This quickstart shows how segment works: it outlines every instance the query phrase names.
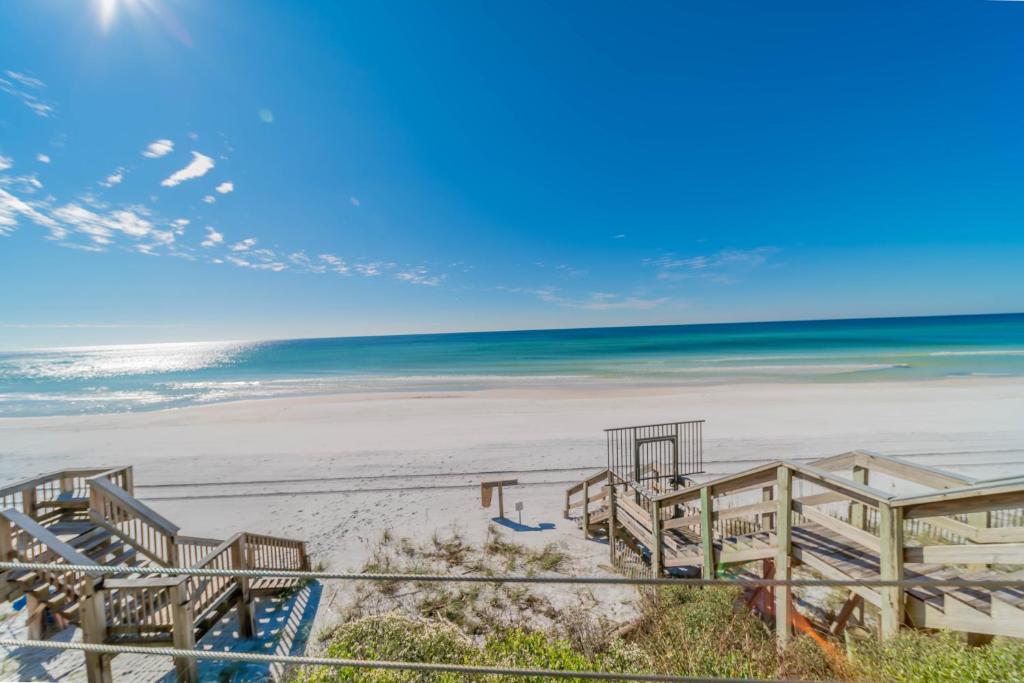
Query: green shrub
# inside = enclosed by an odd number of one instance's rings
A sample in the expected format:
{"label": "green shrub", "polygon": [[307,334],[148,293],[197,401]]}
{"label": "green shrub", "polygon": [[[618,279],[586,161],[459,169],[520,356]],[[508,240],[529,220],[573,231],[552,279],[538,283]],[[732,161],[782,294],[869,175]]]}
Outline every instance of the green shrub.
{"label": "green shrub", "polygon": [[1024,680],[1024,642],[1001,642],[979,647],[969,647],[954,634],[946,632],[931,634],[907,630],[894,639],[885,643],[868,640],[858,644],[852,650],[853,665],[859,679],[865,681],[883,681],[890,683],[998,683]]}

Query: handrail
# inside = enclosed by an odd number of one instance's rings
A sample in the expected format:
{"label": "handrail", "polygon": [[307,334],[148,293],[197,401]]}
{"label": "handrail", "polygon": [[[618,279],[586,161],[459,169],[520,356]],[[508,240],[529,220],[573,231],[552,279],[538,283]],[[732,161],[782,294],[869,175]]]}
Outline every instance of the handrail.
{"label": "handrail", "polygon": [[882,502],[890,502],[894,497],[883,491],[839,477],[829,472],[810,465],[798,465],[791,463],[781,463],[799,478],[842,493],[855,500],[875,507]]}
{"label": "handrail", "polygon": [[178,533],[179,528],[151,508],[132,496],[103,477],[95,477],[90,479],[90,485],[101,489],[104,493],[116,498],[118,503],[128,508],[145,521],[158,529],[163,533],[170,536],[174,536]]}
{"label": "handrail", "polygon": [[586,479],[566,489],[566,494],[569,495],[575,494],[583,489],[585,485],[592,485],[607,478],[608,468],[604,468],[597,473]]}
{"label": "handrail", "polygon": [[[8,521],[33,537],[69,564],[80,565],[96,565],[96,563],[73,547],[60,539],[34,520],[15,509],[0,511],[0,515]],[[7,550],[14,551],[13,545]]]}
{"label": "handrail", "polygon": [[[739,479],[746,479],[754,475],[769,472],[773,472],[781,465],[787,464],[780,460],[776,460],[769,463],[726,475],[695,486],[685,488],[679,491],[669,492],[654,497],[661,508],[667,505],[682,503],[700,499],[700,489],[707,487],[713,490],[717,487]],[[725,493],[729,491],[721,491]]]}

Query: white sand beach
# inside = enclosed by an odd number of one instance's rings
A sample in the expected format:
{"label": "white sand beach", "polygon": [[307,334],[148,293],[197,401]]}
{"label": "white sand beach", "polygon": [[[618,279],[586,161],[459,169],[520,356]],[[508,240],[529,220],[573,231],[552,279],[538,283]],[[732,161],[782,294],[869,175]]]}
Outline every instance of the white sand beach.
{"label": "white sand beach", "polygon": [[1024,381],[1017,379],[974,379],[887,383],[729,385],[667,389],[637,387],[601,391],[536,389],[443,393],[337,395],[251,401],[143,413],[0,420],[0,454],[5,482],[68,466],[132,464],[135,468],[138,496],[190,534],[223,537],[242,529],[307,539],[314,553],[335,569],[358,568],[370,544],[385,529],[419,538],[456,524],[472,538],[483,533],[495,510],[481,510],[478,489],[480,480],[516,476],[522,485],[509,491],[508,503],[524,502],[523,525],[555,524],[552,530],[516,533],[526,543],[568,542],[574,554],[601,562],[605,554],[600,546],[583,541],[577,528],[560,517],[564,487],[605,463],[604,427],[706,418],[704,447],[707,476],[743,469],[774,458],[814,458],[862,447],[982,476],[1024,469]]}
{"label": "white sand beach", "polygon": [[[479,482],[486,479],[517,477],[521,486],[507,490],[507,515],[519,521],[513,504],[523,502],[522,526],[504,533],[532,549],[554,542],[563,546],[576,573],[610,573],[606,544],[584,540],[576,524],[561,517],[565,487],[605,465],[604,427],[705,418],[705,477],[741,470],[775,458],[815,458],[857,448],[875,450],[983,477],[1024,470],[1024,379],[970,379],[896,383],[728,385],[666,389],[538,390],[342,395],[248,401],[143,413],[0,420],[0,456],[3,483],[69,466],[133,464],[138,496],[189,534],[223,538],[241,529],[308,540],[313,555],[333,570],[359,570],[384,530],[425,542],[434,534],[458,530],[469,542],[482,542],[496,509],[480,509]],[[337,595],[337,584],[327,584],[303,610],[313,633],[336,622],[346,594]],[[21,669],[84,681],[80,655],[67,653],[53,659],[19,660]],[[139,681],[169,675],[169,661],[120,656],[115,662],[116,675]],[[601,589],[605,612],[626,619],[635,608],[632,590]],[[284,647],[273,634],[255,644],[238,641],[230,624],[221,632],[231,647]],[[5,620],[11,636],[22,637],[21,620]],[[293,610],[275,613],[292,621],[301,616]],[[575,593],[564,591],[563,600],[579,600]]]}

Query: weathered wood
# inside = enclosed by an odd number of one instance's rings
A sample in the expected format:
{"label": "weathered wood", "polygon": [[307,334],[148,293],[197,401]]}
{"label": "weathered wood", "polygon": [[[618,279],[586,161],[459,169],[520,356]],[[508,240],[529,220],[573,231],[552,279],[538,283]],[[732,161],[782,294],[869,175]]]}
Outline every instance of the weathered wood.
{"label": "weathered wood", "polygon": [[[774,563],[776,579],[790,580],[792,576],[792,494],[793,471],[787,465],[778,465],[777,470],[777,500],[776,525],[777,549]],[[788,644],[791,634],[791,618],[792,592],[790,586],[776,586],[775,591],[775,604],[776,634],[779,647],[784,647]]]}
{"label": "weathered wood", "polygon": [[[107,630],[107,620],[105,608],[105,591],[89,589],[80,606],[80,619],[83,641],[87,643],[101,644],[106,640]],[[86,671],[88,683],[112,683],[111,656],[95,653],[85,653]]]}
{"label": "weathered wood", "polygon": [[651,523],[652,527],[651,546],[651,566],[653,578],[660,578],[663,571],[663,549],[661,524],[662,524],[660,507],[657,501],[651,501]]}
{"label": "weathered wood", "polygon": [[[171,593],[171,605],[173,629],[172,638],[175,649],[190,650],[195,649],[195,618],[186,588],[188,584],[183,583],[170,589]],[[198,683],[196,660],[187,658],[175,658],[174,663],[178,683]]]}
{"label": "weathered wood", "polygon": [[1020,543],[1006,544],[937,545],[918,547],[908,547],[904,549],[904,563],[953,564],[965,564],[983,568],[991,564],[1024,564],[1024,544]]}
{"label": "weathered wood", "polygon": [[762,488],[762,502],[770,507],[760,515],[760,526],[762,530],[767,531],[773,528],[773,514],[770,506],[774,505],[773,501],[774,495],[774,486],[767,486]]}
{"label": "weathered wood", "polygon": [[714,551],[713,510],[713,501],[710,488],[706,485],[700,488],[701,514],[701,540],[703,556],[702,574],[705,579],[715,578],[716,565]]}
{"label": "weathered wood", "polygon": [[[250,579],[243,576],[235,577],[238,594],[236,609],[238,617],[240,637],[248,639],[253,637],[256,633],[256,623],[250,588]],[[232,546],[232,569],[247,569],[246,536],[241,534]]]}
{"label": "weathered wood", "polygon": [[590,483],[585,481],[583,489],[582,522],[582,526],[584,538],[589,538],[590,512],[589,508],[590,500],[589,489]]}
{"label": "weathered wood", "polygon": [[802,504],[798,501],[794,501],[793,505],[794,511],[812,521],[854,541],[877,553],[880,547],[880,542],[878,537],[829,515]]}
{"label": "weathered wood", "polygon": [[835,637],[842,638],[849,620],[858,607],[863,607],[864,601],[862,597],[855,592],[851,592],[847,600],[844,604],[830,628],[831,634]]}
{"label": "weathered wood", "polygon": [[[903,580],[903,560],[904,554],[902,509],[883,503],[879,506],[880,520],[880,549],[879,556],[880,578],[884,580]],[[881,587],[879,591],[882,601],[880,609],[881,613],[881,635],[884,640],[896,636],[903,622],[904,606],[904,590],[897,586],[895,587]]]}
{"label": "weathered wood", "polygon": [[[862,503],[854,501],[850,505],[850,524],[862,530],[866,528],[866,508]],[[852,470],[853,474],[853,481],[864,486],[869,486],[869,469],[860,465],[855,465]]]}
{"label": "weathered wood", "polygon": [[[971,513],[967,517],[967,524],[972,527],[978,529],[988,529],[991,525],[991,513],[987,510],[983,511]],[[986,562],[968,564],[967,571],[983,571],[988,567]]]}
{"label": "weathered wood", "polygon": [[608,529],[607,533],[609,548],[610,562],[614,566],[616,559],[616,538],[617,528],[616,519],[617,497],[612,473],[609,472],[606,498],[608,505]]}

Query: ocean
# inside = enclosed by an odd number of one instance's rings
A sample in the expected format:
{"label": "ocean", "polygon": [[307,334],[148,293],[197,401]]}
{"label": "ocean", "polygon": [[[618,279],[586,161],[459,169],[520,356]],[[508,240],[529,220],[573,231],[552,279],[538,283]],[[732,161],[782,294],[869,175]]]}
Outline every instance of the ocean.
{"label": "ocean", "polygon": [[526,385],[604,387],[643,383],[669,386],[739,382],[849,382],[927,380],[957,377],[1024,376],[1024,314],[628,327],[283,340],[252,342],[208,342],[86,347],[0,352],[0,417],[84,414],[162,409],[233,400],[341,392],[468,390]]}

